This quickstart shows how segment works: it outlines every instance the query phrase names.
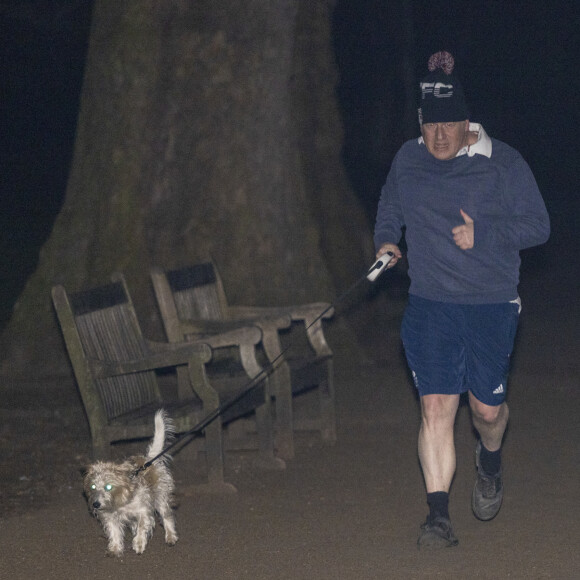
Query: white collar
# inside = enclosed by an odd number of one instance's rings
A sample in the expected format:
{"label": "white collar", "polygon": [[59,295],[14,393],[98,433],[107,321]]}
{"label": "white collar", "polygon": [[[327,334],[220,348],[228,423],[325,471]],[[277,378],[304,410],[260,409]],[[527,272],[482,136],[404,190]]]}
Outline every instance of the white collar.
{"label": "white collar", "polygon": [[[481,124],[475,123],[469,123],[469,131],[478,133],[477,141],[472,145],[463,147],[457,154],[456,157],[467,154],[469,157],[473,157],[476,153],[490,158],[492,153],[492,143],[490,138],[485,131]],[[418,137],[418,144],[425,144],[422,136]]]}

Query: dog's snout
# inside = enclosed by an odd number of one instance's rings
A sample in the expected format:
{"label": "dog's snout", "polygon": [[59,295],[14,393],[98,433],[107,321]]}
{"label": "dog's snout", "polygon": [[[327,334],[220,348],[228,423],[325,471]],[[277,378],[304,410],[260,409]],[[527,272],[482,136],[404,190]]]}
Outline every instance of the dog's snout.
{"label": "dog's snout", "polygon": [[99,509],[101,507],[101,503],[98,501],[94,501],[92,505],[94,509]]}

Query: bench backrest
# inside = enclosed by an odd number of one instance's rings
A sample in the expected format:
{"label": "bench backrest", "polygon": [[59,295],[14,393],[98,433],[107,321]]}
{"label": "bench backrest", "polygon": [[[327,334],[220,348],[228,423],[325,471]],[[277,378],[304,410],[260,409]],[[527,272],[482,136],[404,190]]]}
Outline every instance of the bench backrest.
{"label": "bench backrest", "polygon": [[165,274],[174,299],[178,317],[184,319],[220,320],[224,319],[225,303],[225,297],[217,271],[212,261],[170,271]]}
{"label": "bench backrest", "polygon": [[[70,294],[67,301],[55,301],[55,303],[83,401],[88,400],[91,404],[95,404],[95,388],[108,421],[161,400],[155,371],[147,371],[102,378],[90,377],[90,359],[105,361],[139,360],[148,355],[148,349],[140,328],[132,302],[129,297],[122,279],[109,284],[88,290]],[[68,316],[62,317],[58,310],[69,309]],[[74,320],[74,329],[69,327]],[[78,344],[72,342],[80,342],[80,349]]]}

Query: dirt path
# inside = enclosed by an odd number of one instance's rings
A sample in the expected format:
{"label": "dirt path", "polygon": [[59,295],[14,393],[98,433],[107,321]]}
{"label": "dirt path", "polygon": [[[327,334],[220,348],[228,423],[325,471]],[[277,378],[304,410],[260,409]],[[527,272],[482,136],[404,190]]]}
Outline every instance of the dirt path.
{"label": "dirt path", "polygon": [[0,578],[72,578],[305,579],[540,578],[571,579],[580,577],[578,486],[580,475],[578,456],[579,419],[577,310],[569,312],[574,279],[553,285],[549,302],[544,299],[548,278],[539,274],[530,275],[522,292],[525,307],[510,386],[511,423],[504,448],[505,468],[505,500],[499,516],[491,522],[478,522],[470,512],[470,495],[475,475],[473,456],[475,441],[466,406],[460,408],[456,430],[458,467],[452,490],[450,510],[461,545],[435,554],[416,551],[417,530],[426,513],[423,485],[416,456],[417,404],[398,345],[396,316],[374,330],[385,356],[378,363],[359,365],[343,356],[337,357],[337,378],[339,441],[334,447],[323,447],[315,435],[299,436],[297,455],[284,472],[256,472],[251,465],[251,454],[229,454],[229,478],[239,490],[231,496],[189,495],[192,465],[179,455],[173,466],[178,484],[178,529],[181,539],[173,549],[165,546],[158,528],[144,556],[129,552],[121,560],[105,557],[105,542],[97,522],[89,517],[81,492],[78,468],[85,461],[89,435],[74,394],[51,405],[28,405],[21,394],[0,404],[0,448],[3,460],[0,488],[3,515],[0,519]]}

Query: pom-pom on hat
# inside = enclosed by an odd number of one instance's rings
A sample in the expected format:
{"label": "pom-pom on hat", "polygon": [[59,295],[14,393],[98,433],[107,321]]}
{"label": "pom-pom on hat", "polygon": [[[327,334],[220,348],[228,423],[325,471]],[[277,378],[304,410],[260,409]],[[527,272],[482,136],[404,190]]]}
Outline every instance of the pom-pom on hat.
{"label": "pom-pom on hat", "polygon": [[458,79],[452,74],[455,62],[453,57],[449,52],[441,51],[430,56],[428,63],[429,74],[420,82],[419,106],[419,124],[462,121],[470,118],[462,87]]}

